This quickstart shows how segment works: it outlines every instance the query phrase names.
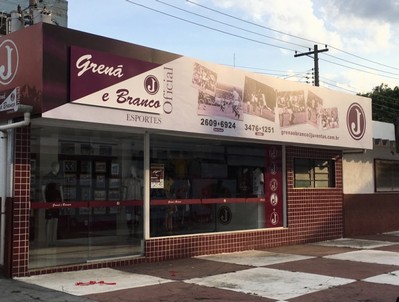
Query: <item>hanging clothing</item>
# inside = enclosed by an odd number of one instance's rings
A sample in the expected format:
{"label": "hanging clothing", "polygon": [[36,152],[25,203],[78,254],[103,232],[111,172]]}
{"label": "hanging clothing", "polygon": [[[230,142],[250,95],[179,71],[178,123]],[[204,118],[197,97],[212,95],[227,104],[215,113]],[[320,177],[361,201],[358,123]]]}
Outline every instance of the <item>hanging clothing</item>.
{"label": "hanging clothing", "polygon": [[142,200],[142,186],[143,188],[142,180],[136,177],[132,177],[125,179],[124,183],[124,185],[126,192],[124,198],[127,200]]}
{"label": "hanging clothing", "polygon": [[[61,202],[62,198],[61,193],[62,195],[63,178],[58,175],[59,174],[54,174],[53,172],[49,172],[48,174],[44,176],[42,182],[45,187],[44,193],[46,202]],[[59,209],[46,209],[45,216],[46,219],[58,218],[59,216]]]}

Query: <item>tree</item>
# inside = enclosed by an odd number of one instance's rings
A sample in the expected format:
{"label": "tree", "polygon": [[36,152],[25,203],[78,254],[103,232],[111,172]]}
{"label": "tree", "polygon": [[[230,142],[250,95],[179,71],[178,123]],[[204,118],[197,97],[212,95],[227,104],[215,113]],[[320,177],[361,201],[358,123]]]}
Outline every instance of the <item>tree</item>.
{"label": "tree", "polygon": [[392,123],[396,120],[399,115],[399,87],[397,86],[392,89],[386,84],[381,84],[380,86],[376,86],[372,91],[364,94],[359,94],[357,95],[368,97],[372,99],[372,119],[376,121],[380,121],[385,122]]}

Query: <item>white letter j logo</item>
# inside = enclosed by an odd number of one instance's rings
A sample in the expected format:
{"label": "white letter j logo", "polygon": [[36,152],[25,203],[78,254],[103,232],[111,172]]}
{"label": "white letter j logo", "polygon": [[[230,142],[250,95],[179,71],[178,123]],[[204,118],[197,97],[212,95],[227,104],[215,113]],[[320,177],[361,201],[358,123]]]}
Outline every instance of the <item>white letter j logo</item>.
{"label": "white letter j logo", "polygon": [[351,122],[351,130],[354,136],[358,136],[361,132],[362,130],[360,126],[361,124],[361,118],[362,114],[360,110],[358,108],[354,108],[354,109],[356,113],[356,121]]}
{"label": "white letter j logo", "polygon": [[16,74],[18,67],[18,53],[16,45],[10,40],[6,40],[0,44],[0,55],[1,53],[0,60],[0,84],[4,85],[8,85],[14,78]]}

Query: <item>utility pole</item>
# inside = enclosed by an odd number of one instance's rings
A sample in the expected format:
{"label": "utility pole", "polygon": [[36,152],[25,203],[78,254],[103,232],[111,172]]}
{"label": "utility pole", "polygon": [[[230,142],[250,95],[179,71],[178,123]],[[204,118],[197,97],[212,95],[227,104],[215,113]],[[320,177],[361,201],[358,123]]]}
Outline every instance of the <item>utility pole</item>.
{"label": "utility pole", "polygon": [[319,50],[318,49],[318,45],[314,45],[314,49],[315,50],[304,53],[302,53],[298,54],[296,50],[295,53],[294,57],[298,57],[303,56],[313,55],[314,61],[314,86],[319,86],[319,74],[318,57],[318,53],[328,51],[327,44],[325,47],[327,48]]}

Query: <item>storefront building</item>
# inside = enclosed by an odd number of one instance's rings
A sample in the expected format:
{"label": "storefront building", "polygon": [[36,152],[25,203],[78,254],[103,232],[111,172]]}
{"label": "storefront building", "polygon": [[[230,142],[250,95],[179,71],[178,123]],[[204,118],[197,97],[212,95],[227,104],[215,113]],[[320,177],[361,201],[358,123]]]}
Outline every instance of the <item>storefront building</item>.
{"label": "storefront building", "polygon": [[[2,146],[4,200],[8,214],[8,228],[4,227],[4,264],[7,274],[14,277],[51,272],[125,265],[146,261],[158,261],[213,253],[228,252],[326,240],[343,236],[343,187],[342,156],[344,150],[372,149],[371,102],[365,98],[246,72],[144,47],[46,24],[37,24],[0,39],[1,133],[7,136],[7,147]],[[22,110],[28,125],[10,127],[22,119]]]}
{"label": "storefront building", "polygon": [[399,150],[396,137],[399,133],[395,128],[395,124],[373,121],[373,150],[346,150],[343,155],[344,199],[344,236],[347,237],[381,233],[397,230],[399,229],[399,221],[397,215],[399,211],[398,195],[399,191]]}

